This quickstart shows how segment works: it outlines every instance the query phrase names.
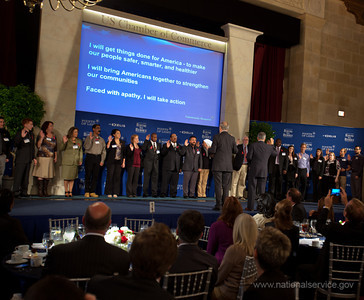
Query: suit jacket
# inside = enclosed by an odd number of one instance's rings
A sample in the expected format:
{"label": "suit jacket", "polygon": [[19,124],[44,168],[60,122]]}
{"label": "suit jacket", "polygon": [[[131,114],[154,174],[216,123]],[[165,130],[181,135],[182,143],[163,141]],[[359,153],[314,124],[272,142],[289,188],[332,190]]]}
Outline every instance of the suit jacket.
{"label": "suit jacket", "polygon": [[232,155],[237,153],[238,149],[236,145],[235,138],[225,131],[224,131],[214,136],[212,145],[208,152],[213,155],[212,171],[225,172],[233,172]]}
{"label": "suit jacket", "polygon": [[144,168],[149,169],[149,170],[154,168],[154,169],[158,170],[159,168],[159,163],[161,148],[161,144],[156,142],[156,151],[154,151],[151,140],[145,140],[141,148],[143,151],[144,156],[143,157],[143,164]]}
{"label": "suit jacket", "polygon": [[35,148],[34,136],[33,132],[27,132],[26,136],[23,138],[21,135],[21,131],[18,131],[14,138],[14,147],[16,147],[16,155],[15,162],[18,163],[30,163],[35,157],[35,153],[34,146]]}
{"label": "suit jacket", "polygon": [[[241,144],[237,146],[238,151],[233,161],[233,169],[238,172],[243,164],[244,160],[244,146],[245,145]],[[246,145],[246,156],[248,152],[248,145]]]}
{"label": "suit jacket", "polygon": [[322,177],[323,175],[325,163],[325,161],[323,157],[322,157],[317,160],[316,158],[310,159],[310,165],[312,169],[312,174],[313,172],[316,176],[320,176]]}
{"label": "suit jacket", "polygon": [[[287,171],[288,167],[288,152],[286,148],[282,147],[281,148],[279,154],[279,172],[281,176],[283,174],[283,170]],[[268,160],[268,173],[271,174],[273,173],[275,164],[276,156],[270,156]]]}
{"label": "suit jacket", "polygon": [[[65,145],[62,141],[63,145],[62,143],[61,151],[63,151],[62,158],[62,165],[75,166],[79,166],[79,163],[82,163],[83,157],[82,142],[83,141],[77,138],[76,137],[75,144],[74,144],[70,138]],[[77,149],[72,148],[75,145],[77,145]]]}
{"label": "suit jacket", "polygon": [[[133,152],[130,148],[130,144],[128,144],[127,146],[126,144],[125,156],[126,160],[125,161],[126,168],[132,167],[132,166],[134,162],[134,152],[135,148],[133,148]],[[141,156],[141,153],[140,151],[140,155]],[[140,161],[141,163],[143,162],[141,161]],[[142,158],[140,157],[140,159]]]}
{"label": "suit jacket", "polygon": [[247,157],[249,164],[249,168],[250,176],[255,177],[267,177],[268,171],[268,161],[271,156],[275,157],[278,154],[274,147],[265,143],[261,141],[259,141],[249,145],[249,151]]}
{"label": "suit jacket", "polygon": [[295,221],[301,222],[305,219],[307,218],[307,213],[303,204],[301,203],[297,204],[295,204],[292,208],[292,213],[291,211],[292,216],[292,220]]}
{"label": "suit jacket", "polygon": [[45,263],[45,267],[43,271],[45,275],[51,274],[62,275],[71,278],[91,277],[97,274],[110,275],[117,273],[124,275],[128,273],[130,262],[129,256],[127,252],[115,246],[108,244],[104,239],[104,237],[97,235],[87,235],[79,241],[58,245],[50,249]]}
{"label": "suit jacket", "polygon": [[[115,157],[117,149],[115,140],[113,139],[110,144],[110,146],[108,149],[106,146],[106,165],[109,165],[114,163],[115,161]],[[125,160],[126,152],[125,140],[120,140],[121,150],[121,157],[120,164],[122,164],[123,160],[124,158]]]}
{"label": "suit jacket", "polygon": [[174,299],[173,296],[161,288],[157,281],[152,279],[144,279],[131,276],[105,276],[97,275],[91,279],[88,285],[87,291],[96,295],[97,299],[100,300],[120,299],[121,300],[125,299],[142,300],[148,299],[149,300],[167,300]]}
{"label": "suit jacket", "polygon": [[197,172],[198,170],[202,168],[202,155],[200,149],[201,148],[196,147],[193,149],[191,145],[187,145],[189,146],[184,146],[180,148],[179,149],[180,155],[184,157],[182,170],[185,171],[193,171]]}
{"label": "suit jacket", "polygon": [[2,153],[5,154],[7,159],[11,158],[10,157],[11,143],[10,139],[10,135],[8,131],[4,128],[0,129],[0,135],[2,147]]}
{"label": "suit jacket", "polygon": [[262,299],[284,299],[291,300],[295,299],[294,288],[281,288],[264,286],[263,283],[270,284],[279,283],[283,284],[289,281],[287,278],[281,271],[277,270],[267,270],[250,286],[244,294],[244,300],[248,300],[253,299],[251,300]]}
{"label": "suit jacket", "polygon": [[215,257],[199,248],[198,245],[192,244],[183,244],[178,247],[178,253],[177,258],[175,262],[172,266],[169,271],[171,273],[180,273],[198,271],[205,270],[212,266],[213,269],[211,278],[210,289],[211,293],[213,289],[217,279],[218,271],[218,263]]}
{"label": "suit jacket", "polygon": [[180,156],[179,149],[181,147],[177,142],[177,145],[175,149],[171,144],[169,148],[167,148],[167,144],[164,144],[161,151],[161,154],[163,158],[162,169],[168,171],[172,171],[177,170],[178,173],[181,168],[181,165],[182,157]]}

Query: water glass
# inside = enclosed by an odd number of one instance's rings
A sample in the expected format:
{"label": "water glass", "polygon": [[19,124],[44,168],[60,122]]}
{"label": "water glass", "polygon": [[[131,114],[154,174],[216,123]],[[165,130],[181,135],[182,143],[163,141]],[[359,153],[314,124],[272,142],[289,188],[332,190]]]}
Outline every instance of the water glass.
{"label": "water glass", "polygon": [[51,238],[49,233],[45,233],[43,234],[42,243],[45,248],[47,253],[48,253],[48,251],[54,244],[54,242]]}

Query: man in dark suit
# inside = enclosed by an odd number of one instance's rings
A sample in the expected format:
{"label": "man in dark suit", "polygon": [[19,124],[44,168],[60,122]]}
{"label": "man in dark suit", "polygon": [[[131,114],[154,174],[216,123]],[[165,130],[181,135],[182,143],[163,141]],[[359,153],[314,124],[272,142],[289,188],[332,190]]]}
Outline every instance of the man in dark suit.
{"label": "man in dark suit", "polygon": [[169,139],[166,144],[163,145],[161,152],[163,158],[162,167],[162,176],[161,193],[160,197],[166,197],[168,194],[168,185],[170,189],[170,196],[175,198],[177,194],[177,188],[179,176],[181,165],[181,157],[179,151],[180,146],[177,142],[177,134],[171,134]]}
{"label": "man in dark suit", "polygon": [[182,213],[177,222],[177,230],[176,232],[179,238],[178,254],[175,262],[169,271],[171,273],[179,273],[199,271],[205,270],[210,267],[214,268],[211,277],[210,290],[211,293],[217,279],[218,269],[218,263],[215,257],[205,251],[201,250],[198,246],[198,241],[201,237],[203,233],[205,222],[204,224],[204,219],[201,213],[195,210],[187,210]]}
{"label": "man in dark suit", "polygon": [[13,191],[15,196],[28,196],[27,192],[28,188],[29,180],[29,173],[32,161],[36,164],[38,162],[35,158],[34,144],[33,123],[31,119],[27,118],[22,121],[23,129],[16,134],[14,138],[14,146],[16,149],[15,167],[14,174],[14,178]]}
{"label": "man in dark suit", "polygon": [[216,204],[213,210],[220,210],[226,197],[228,197],[230,189],[231,183],[231,179],[233,170],[232,159],[232,155],[237,153],[238,151],[236,143],[235,138],[228,133],[229,126],[227,122],[220,122],[219,132],[220,133],[214,136],[212,145],[209,151],[213,158],[212,170],[214,178],[215,188]]}
{"label": "man in dark suit", "polygon": [[111,222],[111,210],[107,205],[101,202],[96,202],[88,207],[83,218],[83,223],[86,230],[86,234],[81,240],[66,244],[58,245],[50,249],[45,263],[44,274],[53,274],[62,275],[71,278],[78,278],[91,277],[97,274],[111,275],[117,273],[124,275],[128,273],[130,262],[129,256],[127,252],[115,246],[109,244],[104,240],[104,236]]}
{"label": "man in dark suit", "polygon": [[143,161],[144,172],[143,191],[143,197],[147,197],[149,194],[149,184],[151,180],[151,187],[152,197],[157,197],[158,187],[159,162],[161,148],[161,144],[157,142],[157,133],[153,133],[150,135],[148,134],[141,148],[143,151],[144,156]]}
{"label": "man in dark suit", "polygon": [[273,145],[274,141],[271,137],[270,141],[270,145],[265,143],[266,135],[264,132],[259,132],[257,138],[258,142],[250,144],[247,158],[249,163],[248,184],[248,204],[246,210],[253,211],[254,207],[256,196],[265,192],[266,180],[268,172],[268,159],[272,156],[277,156],[278,152],[274,149]]}
{"label": "man in dark suit", "polygon": [[270,227],[266,227],[258,235],[254,252],[254,256],[257,264],[258,278],[255,282],[253,282],[244,294],[244,300],[257,299],[295,299],[294,290],[290,285],[287,286],[288,279],[279,269],[285,262],[290,254],[291,248],[291,244],[289,238],[276,228]]}
{"label": "man in dark suit", "polygon": [[278,153],[276,157],[270,156],[268,162],[269,184],[269,192],[274,195],[275,199],[279,202],[282,198],[282,191],[283,175],[287,173],[288,165],[288,157],[287,153],[288,153],[286,148],[282,147],[282,142],[280,138],[275,141],[275,148]]}
{"label": "man in dark suit", "polygon": [[130,256],[133,267],[131,275],[127,276],[96,276],[92,278],[88,285],[88,292],[96,295],[98,300],[123,299],[130,299],[167,300],[174,299],[171,294],[161,288],[158,282],[176,259],[177,253],[176,240],[167,226],[161,223],[155,223],[154,225],[136,235],[130,250]]}
{"label": "man in dark suit", "polygon": [[196,198],[195,194],[196,190],[196,185],[199,172],[202,167],[202,156],[198,147],[196,147],[197,138],[194,136],[189,137],[189,143],[186,138],[184,146],[180,148],[180,155],[184,158],[183,165],[182,169],[184,173],[183,188],[183,197],[186,198],[190,197],[191,198]]}
{"label": "man in dark suit", "polygon": [[301,193],[298,189],[294,188],[290,188],[287,193],[286,198],[291,201],[292,205],[292,210],[291,214],[292,216],[292,220],[295,221],[301,222],[305,219],[307,218],[307,213],[304,206],[301,202],[302,201],[302,197]]}

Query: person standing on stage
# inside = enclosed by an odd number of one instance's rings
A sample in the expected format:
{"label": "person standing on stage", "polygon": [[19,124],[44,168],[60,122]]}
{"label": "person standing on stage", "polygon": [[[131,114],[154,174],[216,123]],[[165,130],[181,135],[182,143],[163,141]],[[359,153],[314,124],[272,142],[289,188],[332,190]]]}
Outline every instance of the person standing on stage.
{"label": "person standing on stage", "polygon": [[37,177],[38,185],[38,196],[43,197],[48,197],[48,188],[49,180],[55,176],[55,164],[57,161],[57,142],[56,137],[53,132],[54,123],[50,121],[45,121],[42,125],[39,133],[37,139],[36,145],[38,150],[37,155],[37,160],[38,162],[33,171],[33,176]]}
{"label": "person standing on stage", "polygon": [[180,155],[184,157],[183,165],[182,169],[184,174],[183,187],[183,197],[186,198],[190,197],[191,198],[196,198],[195,191],[196,193],[196,186],[198,175],[201,170],[202,166],[202,156],[200,150],[196,145],[197,139],[194,135],[189,138],[189,141],[186,139],[183,147],[180,148]]}
{"label": "person standing on stage", "polygon": [[248,168],[248,163],[247,158],[249,138],[246,135],[243,139],[243,143],[239,144],[240,139],[238,142],[238,151],[234,159],[233,164],[232,182],[231,187],[230,196],[236,197],[242,199],[244,195],[244,191],[246,187],[246,179]]}
{"label": "person standing on stage", "polygon": [[37,160],[35,159],[34,142],[34,135],[32,131],[33,127],[33,122],[31,118],[26,118],[22,120],[23,129],[16,134],[14,138],[14,146],[16,149],[15,167],[14,176],[13,192],[16,197],[19,196],[28,197],[27,191],[28,189],[30,168],[32,160],[36,166]]}
{"label": "person standing on stage", "polygon": [[94,124],[92,127],[92,131],[86,138],[84,143],[84,147],[86,155],[85,162],[85,197],[99,197],[95,192],[96,190],[100,167],[104,165],[104,163],[106,156],[105,143],[104,139],[100,135],[101,129],[99,124]]}
{"label": "person standing on stage", "polygon": [[298,176],[298,169],[297,164],[298,166],[298,160],[297,156],[294,151],[294,146],[292,145],[288,147],[288,157],[287,155],[288,161],[288,167],[286,177],[287,185],[287,189],[294,188],[296,188],[296,179]]}
{"label": "person standing on stage", "polygon": [[108,142],[106,146],[106,150],[107,154],[106,161],[107,173],[105,189],[105,193],[109,198],[113,197],[116,198],[120,194],[121,176],[122,168],[125,168],[125,153],[126,149],[125,145],[125,141],[121,140],[121,132],[117,129],[113,129],[110,136],[108,138]]}
{"label": "person standing on stage", "polygon": [[138,144],[139,142],[139,136],[135,134],[131,136],[131,142],[126,148],[126,166],[128,175],[127,180],[126,193],[128,197],[137,197],[137,190],[139,178],[139,174],[141,165],[141,157],[142,151]]}
{"label": "person standing on stage", "polygon": [[211,169],[212,161],[211,157],[209,155],[209,149],[212,145],[212,141],[208,139],[205,139],[202,144],[201,150],[202,162],[202,167],[200,171],[199,171],[198,192],[198,198],[206,198],[206,188],[210,170]]}
{"label": "person standing on stage", "polygon": [[141,148],[143,150],[144,156],[143,162],[144,170],[143,195],[143,197],[148,197],[149,193],[149,185],[151,182],[151,187],[152,197],[157,197],[158,187],[159,163],[160,160],[161,144],[157,142],[157,133],[153,133],[150,135],[148,134]]}
{"label": "person standing on stage", "polygon": [[302,143],[300,149],[300,153],[298,153],[298,170],[297,185],[302,195],[302,199],[304,200],[306,196],[307,182],[309,175],[310,167],[310,163],[309,154],[305,153],[307,146],[305,143]]}
{"label": "person standing on stage", "polygon": [[257,138],[258,142],[250,144],[247,159],[248,159],[249,167],[248,180],[249,184],[248,189],[248,204],[246,210],[250,211],[254,210],[256,196],[265,193],[266,182],[268,171],[268,159],[272,156],[277,156],[278,154],[277,150],[273,147],[274,141],[272,137],[267,145],[265,142],[266,138],[266,134],[263,132],[259,132]]}
{"label": "person standing on stage", "polygon": [[351,157],[349,154],[346,156],[347,151],[344,147],[340,150],[340,154],[337,158],[340,164],[340,171],[339,180],[337,184],[336,185],[337,188],[341,188],[345,191],[346,189],[347,173],[351,168],[350,164],[351,162]]}
{"label": "person standing on stage", "polygon": [[279,202],[282,198],[282,191],[283,177],[287,172],[288,167],[287,150],[286,148],[282,147],[282,141],[278,138],[275,142],[275,148],[278,153],[276,157],[271,156],[268,161],[269,185],[269,191],[275,198]]}
{"label": "person standing on stage", "polygon": [[353,158],[352,157],[351,166],[352,171],[351,178],[351,187],[352,197],[355,198],[362,199],[362,183],[363,173],[364,161],[364,157],[361,153],[361,147],[356,145],[354,149],[355,153],[355,154]]}
{"label": "person standing on stage", "polygon": [[78,177],[79,166],[83,165],[82,164],[83,159],[82,140],[78,139],[78,134],[79,130],[75,127],[71,127],[68,131],[67,136],[63,136],[63,143],[61,151],[63,151],[62,162],[62,176],[64,180],[65,194],[66,197],[73,197],[72,192],[74,184],[74,180]]}
{"label": "person standing on stage", "polygon": [[312,169],[311,174],[313,189],[313,201],[316,202],[324,195],[322,192],[323,177],[324,167],[324,163],[325,161],[322,153],[322,149],[318,148],[317,147],[316,153],[316,157],[314,157],[311,153],[310,158],[310,164]]}
{"label": "person standing on stage", "polygon": [[228,197],[231,185],[231,180],[233,169],[232,159],[232,155],[237,153],[238,149],[236,143],[235,138],[228,133],[229,127],[228,123],[224,121],[220,123],[219,130],[219,134],[214,136],[212,145],[209,151],[213,158],[212,170],[214,178],[215,186],[216,204],[212,210],[220,210],[223,204],[226,197]]}
{"label": "person standing on stage", "polygon": [[5,129],[5,122],[4,117],[0,116],[0,189],[2,186],[2,180],[5,170],[5,166],[8,161],[9,161],[10,157],[10,136],[9,132]]}
{"label": "person standing on stage", "polygon": [[175,198],[177,194],[177,188],[181,164],[181,157],[179,151],[180,146],[177,142],[177,135],[173,133],[170,135],[170,139],[162,146],[161,154],[163,158],[162,167],[162,176],[161,193],[160,197],[166,197],[168,194],[168,185],[170,189],[170,197]]}

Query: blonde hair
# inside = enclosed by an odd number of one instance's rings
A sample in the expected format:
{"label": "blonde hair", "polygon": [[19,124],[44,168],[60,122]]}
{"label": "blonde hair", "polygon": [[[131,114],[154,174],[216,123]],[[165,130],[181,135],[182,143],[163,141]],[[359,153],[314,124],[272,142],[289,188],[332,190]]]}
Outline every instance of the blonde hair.
{"label": "blonde hair", "polygon": [[254,252],[254,248],[257,238],[258,234],[258,230],[257,225],[254,219],[248,214],[242,213],[236,217],[234,224],[233,231],[233,240],[234,244],[237,244],[242,246],[246,252],[247,255],[252,256]]}

